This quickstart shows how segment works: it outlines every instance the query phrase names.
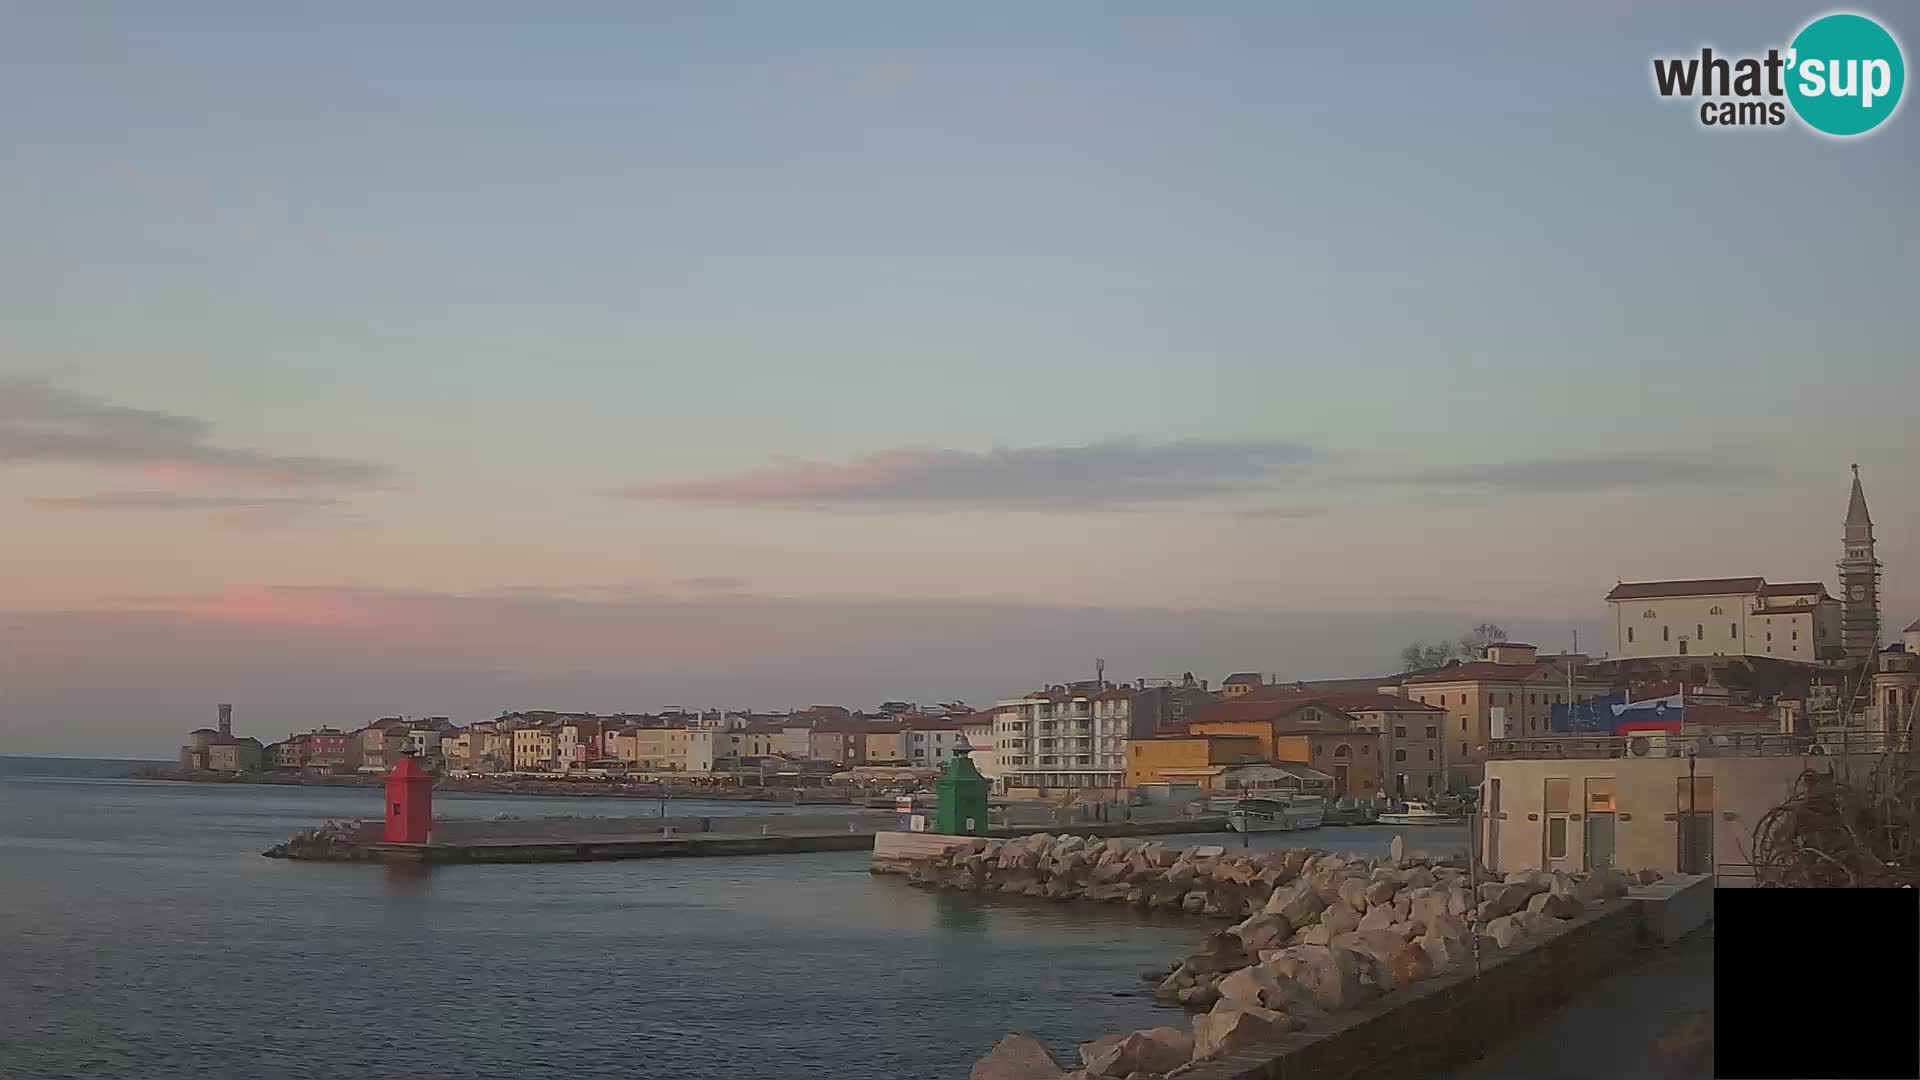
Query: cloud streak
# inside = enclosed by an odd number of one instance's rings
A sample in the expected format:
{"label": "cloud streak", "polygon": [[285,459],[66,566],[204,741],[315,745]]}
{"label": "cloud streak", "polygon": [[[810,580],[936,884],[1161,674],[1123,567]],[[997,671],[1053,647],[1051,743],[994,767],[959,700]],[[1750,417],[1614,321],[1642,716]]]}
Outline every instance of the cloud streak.
{"label": "cloud streak", "polygon": [[1742,483],[1768,477],[1772,470],[1766,465],[1740,461],[1685,460],[1630,456],[1524,461],[1447,466],[1405,473],[1396,480],[1415,484],[1480,489],[1491,494],[1539,495],[1596,493],[1617,490],[1699,487]]}
{"label": "cloud streak", "polygon": [[1095,509],[1183,501],[1237,494],[1266,487],[1282,471],[1315,461],[1314,452],[1303,444],[1282,440],[1191,440],[1154,444],[1131,440],[1115,440],[1079,446],[996,449],[985,452],[924,448],[891,448],[838,463],[784,458],[762,468],[715,478],[632,486],[617,493],[631,498],[702,503],[777,506],[852,506],[908,508]]}
{"label": "cloud streak", "polygon": [[387,470],[371,463],[340,458],[278,454],[255,449],[217,446],[209,441],[211,427],[206,421],[169,412],[116,405],[96,397],[56,387],[42,378],[0,375],[0,464],[33,465],[77,465],[134,469],[153,477],[180,484],[251,484],[274,487],[370,485],[384,479]]}
{"label": "cloud streak", "polygon": [[271,510],[336,506],[339,500],[328,496],[239,496],[193,495],[170,491],[120,491],[84,495],[35,497],[27,501],[38,505],[61,509],[92,511],[138,511],[161,512],[204,511]]}

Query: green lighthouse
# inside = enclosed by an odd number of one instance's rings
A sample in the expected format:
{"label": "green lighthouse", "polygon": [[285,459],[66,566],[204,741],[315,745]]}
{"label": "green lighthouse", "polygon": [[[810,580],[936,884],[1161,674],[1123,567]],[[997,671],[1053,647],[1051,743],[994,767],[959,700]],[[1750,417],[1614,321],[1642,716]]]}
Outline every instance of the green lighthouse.
{"label": "green lighthouse", "polygon": [[947,768],[935,784],[936,802],[934,832],[947,835],[987,835],[989,825],[988,780],[979,773],[968,756],[971,748],[964,743],[955,749]]}

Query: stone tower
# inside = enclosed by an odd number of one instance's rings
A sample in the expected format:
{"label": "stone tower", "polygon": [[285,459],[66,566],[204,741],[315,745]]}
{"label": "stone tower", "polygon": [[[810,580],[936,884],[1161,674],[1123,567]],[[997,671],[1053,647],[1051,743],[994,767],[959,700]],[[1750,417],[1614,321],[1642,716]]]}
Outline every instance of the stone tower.
{"label": "stone tower", "polygon": [[1878,649],[1880,636],[1879,595],[1881,564],[1876,558],[1873,528],[1859,477],[1859,466],[1855,463],[1849,505],[1844,528],[1844,558],[1837,563],[1842,590],[1842,644],[1849,661],[1871,661]]}

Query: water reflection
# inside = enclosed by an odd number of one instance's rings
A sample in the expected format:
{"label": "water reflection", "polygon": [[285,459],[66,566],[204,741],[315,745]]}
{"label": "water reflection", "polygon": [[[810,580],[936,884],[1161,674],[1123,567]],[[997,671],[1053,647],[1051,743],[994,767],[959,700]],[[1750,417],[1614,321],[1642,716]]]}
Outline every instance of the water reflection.
{"label": "water reflection", "polygon": [[428,891],[434,867],[425,863],[385,863],[383,867],[388,893],[409,896],[421,895]]}

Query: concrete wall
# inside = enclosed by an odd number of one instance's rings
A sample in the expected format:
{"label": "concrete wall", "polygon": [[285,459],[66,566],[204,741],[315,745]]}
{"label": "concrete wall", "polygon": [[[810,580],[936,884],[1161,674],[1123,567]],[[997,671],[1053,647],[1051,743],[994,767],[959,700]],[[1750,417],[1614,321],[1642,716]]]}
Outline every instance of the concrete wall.
{"label": "concrete wall", "polygon": [[1403,1080],[1440,1075],[1485,1053],[1495,1042],[1620,966],[1643,942],[1643,923],[1636,905],[1624,902],[1577,919],[1563,934],[1543,943],[1529,943],[1486,961],[1479,979],[1466,971],[1421,981],[1341,1020],[1331,1029],[1294,1033],[1281,1040],[1210,1062],[1182,1075],[1184,1080],[1280,1080],[1284,1078],[1341,1078],[1345,1080]]}
{"label": "concrete wall", "polygon": [[[1488,763],[1483,798],[1482,842],[1489,866],[1498,871],[1539,868],[1576,871],[1586,868],[1586,818],[1590,780],[1611,784],[1615,814],[1615,867],[1678,873],[1679,788],[1689,771],[1684,757],[1493,761]],[[1871,769],[1878,761],[1871,755],[1793,757],[1699,757],[1694,768],[1702,783],[1701,811],[1710,797],[1714,825],[1712,857],[1722,885],[1745,886],[1752,831],[1763,815],[1785,799],[1799,775],[1807,769],[1828,770],[1841,760],[1848,768]],[[1547,857],[1546,780],[1567,779],[1570,795],[1565,858]],[[1499,780],[1497,813],[1491,786]]]}

